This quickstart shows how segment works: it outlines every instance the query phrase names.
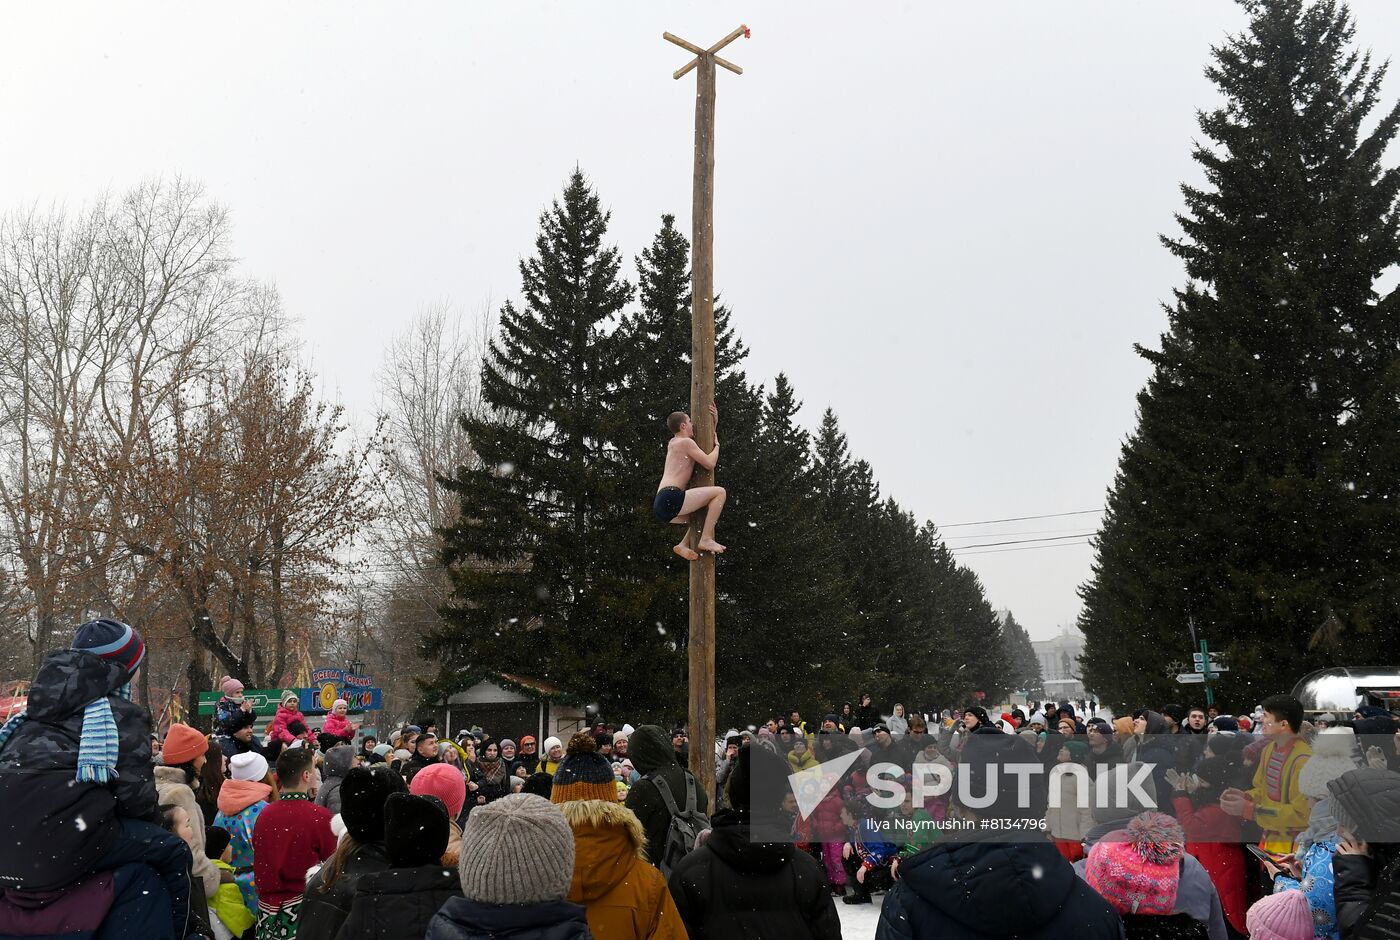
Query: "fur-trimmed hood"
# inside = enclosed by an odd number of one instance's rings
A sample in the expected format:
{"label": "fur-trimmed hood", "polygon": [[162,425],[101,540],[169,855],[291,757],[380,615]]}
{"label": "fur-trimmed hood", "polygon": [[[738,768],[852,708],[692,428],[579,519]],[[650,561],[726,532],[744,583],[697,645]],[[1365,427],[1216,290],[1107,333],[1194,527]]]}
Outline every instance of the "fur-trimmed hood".
{"label": "fur-trimmed hood", "polygon": [[620,804],[597,800],[581,800],[558,804],[575,834],[575,869],[570,898],[577,903],[587,904],[611,891],[626,879],[638,863],[646,865],[646,832],[640,820],[633,811]]}

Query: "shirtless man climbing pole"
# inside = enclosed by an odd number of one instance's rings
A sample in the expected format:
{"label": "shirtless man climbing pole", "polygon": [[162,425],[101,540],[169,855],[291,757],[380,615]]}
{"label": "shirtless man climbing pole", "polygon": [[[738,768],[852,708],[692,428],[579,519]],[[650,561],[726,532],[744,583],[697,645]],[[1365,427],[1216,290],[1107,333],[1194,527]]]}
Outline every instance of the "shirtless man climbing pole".
{"label": "shirtless man climbing pole", "polygon": [[[707,454],[694,442],[694,425],[685,412],[675,412],[668,417],[667,426],[674,436],[668,444],[663,476],[653,504],[653,513],[663,522],[688,525],[691,513],[703,509],[707,510],[698,549],[718,554],[724,552],[726,547],[715,541],[715,526],[726,500],[725,488],[718,486],[704,486],[687,489],[696,464],[712,472],[717,464],[719,452],[717,433],[713,450]],[[673,549],[676,554],[690,561],[698,560],[699,554],[688,546],[685,535]],[[717,409],[711,404],[710,411],[717,429],[718,419]]]}

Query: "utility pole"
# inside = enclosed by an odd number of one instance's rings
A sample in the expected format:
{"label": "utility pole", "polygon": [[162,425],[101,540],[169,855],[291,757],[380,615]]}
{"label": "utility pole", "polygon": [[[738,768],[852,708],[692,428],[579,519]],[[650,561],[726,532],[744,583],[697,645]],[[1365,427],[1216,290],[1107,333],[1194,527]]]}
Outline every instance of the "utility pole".
{"label": "utility pole", "polygon": [[[715,372],[713,280],[713,209],[715,88],[716,65],[741,75],[743,69],[716,54],[737,38],[750,36],[747,26],[741,26],[707,50],[666,32],[662,37],[694,54],[696,58],[672,75],[677,81],[693,69],[697,71],[692,221],[692,374],[690,406],[696,444],[707,452],[714,447],[715,427],[709,411],[714,402]],[[715,635],[715,555],[705,551],[690,564],[688,654],[688,731],[692,744],[689,754],[689,769],[715,806],[713,746],[716,732]],[[695,547],[704,521],[704,512],[693,513],[689,541]],[[698,467],[692,486],[712,485],[713,472]]]}

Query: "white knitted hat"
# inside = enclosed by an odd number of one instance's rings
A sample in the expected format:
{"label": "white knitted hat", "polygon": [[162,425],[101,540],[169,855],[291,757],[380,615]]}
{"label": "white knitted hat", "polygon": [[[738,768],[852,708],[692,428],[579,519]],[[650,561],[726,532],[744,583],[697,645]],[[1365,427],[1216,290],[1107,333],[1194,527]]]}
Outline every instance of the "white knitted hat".
{"label": "white knitted hat", "polygon": [[1359,766],[1354,757],[1356,737],[1352,728],[1336,727],[1319,730],[1313,744],[1313,754],[1303,765],[1298,778],[1298,789],[1306,796],[1316,799],[1328,798],[1328,783]]}
{"label": "white knitted hat", "polygon": [[566,899],[573,877],[575,850],[573,831],[558,806],[535,794],[511,794],[479,807],[470,814],[461,840],[459,870],[462,892],[466,899],[491,904],[529,904]]}
{"label": "white knitted hat", "polygon": [[262,781],[267,774],[269,769],[268,761],[261,755],[251,751],[236,755],[229,760],[231,779],[257,782]]}

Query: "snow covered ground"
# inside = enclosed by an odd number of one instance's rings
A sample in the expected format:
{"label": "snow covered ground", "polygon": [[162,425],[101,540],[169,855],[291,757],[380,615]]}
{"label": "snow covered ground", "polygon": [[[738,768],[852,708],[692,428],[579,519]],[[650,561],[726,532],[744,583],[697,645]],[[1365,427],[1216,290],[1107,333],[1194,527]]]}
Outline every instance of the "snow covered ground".
{"label": "snow covered ground", "polygon": [[871,905],[846,905],[838,898],[834,900],[842,925],[842,940],[874,940],[884,894],[876,894]]}

